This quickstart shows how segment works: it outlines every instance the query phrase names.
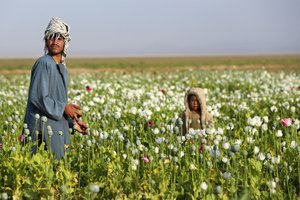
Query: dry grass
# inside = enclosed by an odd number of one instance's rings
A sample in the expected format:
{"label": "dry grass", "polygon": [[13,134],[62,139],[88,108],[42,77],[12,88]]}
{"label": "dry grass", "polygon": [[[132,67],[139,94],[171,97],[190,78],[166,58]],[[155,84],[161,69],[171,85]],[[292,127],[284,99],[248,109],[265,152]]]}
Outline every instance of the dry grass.
{"label": "dry grass", "polygon": [[[144,57],[122,58],[68,58],[67,62],[70,73],[74,73],[105,72],[149,72],[164,72],[188,70],[250,70],[265,69],[271,71],[281,71],[285,70],[296,71],[300,71],[300,55],[274,55],[272,56],[222,56],[190,57]],[[0,59],[0,74],[12,74],[29,73],[32,66],[36,59]]]}

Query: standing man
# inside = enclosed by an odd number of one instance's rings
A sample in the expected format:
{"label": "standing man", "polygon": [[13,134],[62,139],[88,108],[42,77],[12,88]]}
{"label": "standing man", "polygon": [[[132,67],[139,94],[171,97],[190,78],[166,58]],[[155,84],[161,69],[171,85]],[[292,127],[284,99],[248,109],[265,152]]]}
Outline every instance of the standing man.
{"label": "standing man", "polygon": [[[68,104],[68,74],[65,61],[70,40],[70,27],[58,17],[53,17],[49,23],[44,35],[45,47],[45,55],[39,58],[32,67],[30,84],[26,110],[25,120],[24,121],[27,125],[33,141],[38,140],[39,145],[43,142],[45,142],[45,148],[50,147],[58,159],[64,156],[65,150],[65,145],[70,145],[70,128],[74,127],[79,133],[86,134],[87,128],[88,128],[86,124],[78,119],[82,115],[79,106],[72,104]],[[35,146],[32,151],[35,153],[37,147]]]}

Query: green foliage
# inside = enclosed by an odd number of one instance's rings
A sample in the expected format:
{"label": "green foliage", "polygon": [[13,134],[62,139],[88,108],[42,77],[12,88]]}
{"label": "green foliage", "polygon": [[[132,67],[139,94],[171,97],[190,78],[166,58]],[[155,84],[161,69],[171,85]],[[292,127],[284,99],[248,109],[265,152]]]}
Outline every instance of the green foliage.
{"label": "green foliage", "polygon": [[[270,73],[266,71],[243,72],[239,71],[186,71],[167,74],[136,73],[130,74],[107,73],[71,76],[69,92],[70,102],[80,103],[84,113],[83,120],[90,125],[90,135],[82,136],[77,133],[71,137],[71,146],[62,160],[55,160],[50,152],[44,151],[41,145],[37,154],[32,155],[31,147],[36,144],[27,137],[28,144],[19,141],[18,136],[22,133],[23,119],[29,79],[29,75],[1,75],[0,84],[0,124],[0,193],[6,193],[10,198],[29,199],[199,199],[296,199],[299,195],[299,117],[299,74],[293,73]],[[215,126],[199,132],[192,132],[185,137],[185,143],[181,141],[181,127],[176,127],[183,108],[183,99],[186,89],[192,86],[207,88],[207,101],[208,111],[214,116]],[[289,117],[293,119],[291,126],[283,126],[280,119]],[[86,84],[93,88],[93,92],[85,91]],[[203,152],[198,150],[203,147]]]}

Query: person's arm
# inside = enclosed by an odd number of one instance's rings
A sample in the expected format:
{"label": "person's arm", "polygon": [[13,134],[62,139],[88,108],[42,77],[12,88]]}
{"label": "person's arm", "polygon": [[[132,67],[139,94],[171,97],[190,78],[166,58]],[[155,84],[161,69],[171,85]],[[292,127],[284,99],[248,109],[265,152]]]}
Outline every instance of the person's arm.
{"label": "person's arm", "polygon": [[82,116],[82,113],[79,111],[80,107],[80,106],[73,104],[66,104],[64,111],[65,114],[69,117],[73,119],[77,119]]}
{"label": "person's arm", "polygon": [[43,113],[48,117],[53,119],[56,120],[60,120],[63,116],[64,110],[67,102],[59,101],[50,97],[49,96],[50,79],[49,78],[50,72],[47,65],[49,65],[46,61],[42,60],[38,60],[33,68],[33,70],[31,76],[31,86],[30,101]]}
{"label": "person's arm", "polygon": [[75,132],[76,131],[82,134],[87,134],[88,132],[88,126],[82,121],[78,119],[73,119],[68,116],[65,115],[66,119],[67,119],[69,124],[69,128],[72,128],[72,130],[71,134],[74,134]]}
{"label": "person's arm", "polygon": [[75,127],[75,130],[82,134],[87,134],[88,132],[88,126],[82,121],[78,119],[79,120],[75,120],[75,125],[74,123]]}

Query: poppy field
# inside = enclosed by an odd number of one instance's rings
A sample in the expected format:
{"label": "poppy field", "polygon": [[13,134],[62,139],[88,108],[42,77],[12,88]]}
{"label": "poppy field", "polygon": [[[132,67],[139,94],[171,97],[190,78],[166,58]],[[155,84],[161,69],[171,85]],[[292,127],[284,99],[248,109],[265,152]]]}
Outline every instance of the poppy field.
{"label": "poppy field", "polygon": [[[27,127],[23,122],[30,79],[30,74],[8,75],[0,75],[0,123],[0,193],[2,199],[162,199],[299,199],[300,187],[300,131],[300,74],[296,72],[271,72],[264,70],[242,71],[202,71],[193,70],[164,73],[137,72],[133,73],[93,73],[70,75],[69,86],[69,102],[80,105],[84,114],[83,119],[89,126],[89,134],[83,135],[76,133],[71,136],[71,145],[66,147],[66,156],[58,162],[49,151],[43,151],[43,143],[35,155],[31,155],[31,147],[35,144],[28,134],[22,135],[22,130]],[[184,94],[191,87],[198,87],[207,89],[206,104],[214,119],[214,126],[203,130],[191,130],[184,137],[181,133],[181,114],[184,109]]]}

